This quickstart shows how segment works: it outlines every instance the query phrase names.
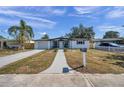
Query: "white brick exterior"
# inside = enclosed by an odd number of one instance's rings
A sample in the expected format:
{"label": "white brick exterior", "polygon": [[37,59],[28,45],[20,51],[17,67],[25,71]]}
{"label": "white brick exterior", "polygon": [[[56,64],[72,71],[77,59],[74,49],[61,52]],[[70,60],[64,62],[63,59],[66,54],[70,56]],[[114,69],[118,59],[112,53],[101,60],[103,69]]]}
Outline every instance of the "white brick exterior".
{"label": "white brick exterior", "polygon": [[[89,41],[84,40],[80,39],[75,39],[77,40],[69,40],[68,43],[68,48],[89,48]],[[37,40],[39,41],[35,41],[35,49],[48,49],[53,48],[54,44],[53,41],[55,40],[43,40],[45,41],[41,40]],[[63,42],[65,41],[58,41],[58,45],[59,43],[58,48],[64,48],[64,43]],[[77,42],[79,41],[84,42],[82,44],[78,44]]]}

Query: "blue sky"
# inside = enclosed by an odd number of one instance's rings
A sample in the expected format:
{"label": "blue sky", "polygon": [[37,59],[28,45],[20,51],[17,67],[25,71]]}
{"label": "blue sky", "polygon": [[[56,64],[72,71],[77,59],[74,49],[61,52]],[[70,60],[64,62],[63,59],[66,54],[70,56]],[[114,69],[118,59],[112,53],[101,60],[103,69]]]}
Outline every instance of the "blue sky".
{"label": "blue sky", "polygon": [[28,25],[32,26],[34,31],[35,35],[34,39],[40,39],[44,34],[48,34],[50,37],[50,38],[62,36],[70,32],[70,30],[73,26],[77,26],[81,23],[85,26],[93,26],[94,28],[95,34],[96,32],[95,38],[102,38],[105,32],[111,30],[120,32],[120,36],[124,36],[124,27],[121,26],[124,25],[124,7],[118,7],[110,6],[112,7],[106,6],[85,6],[79,7],[73,6],[75,7],[66,6],[68,7],[62,6],[55,7],[49,6],[51,7],[29,6],[21,6],[17,7],[17,6],[12,7],[7,7],[3,6],[5,7],[0,7],[0,35],[2,35],[5,37],[10,38],[10,37],[7,32],[7,30],[10,26],[14,25],[18,25],[20,20],[22,19],[26,21]]}

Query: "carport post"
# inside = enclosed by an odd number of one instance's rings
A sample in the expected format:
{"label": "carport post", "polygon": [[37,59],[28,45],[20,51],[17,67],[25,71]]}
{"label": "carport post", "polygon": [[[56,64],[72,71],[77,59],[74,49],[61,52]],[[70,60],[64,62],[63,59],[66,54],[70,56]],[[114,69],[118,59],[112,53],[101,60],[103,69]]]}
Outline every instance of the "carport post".
{"label": "carport post", "polygon": [[0,41],[1,42],[0,49],[3,49],[3,41]]}

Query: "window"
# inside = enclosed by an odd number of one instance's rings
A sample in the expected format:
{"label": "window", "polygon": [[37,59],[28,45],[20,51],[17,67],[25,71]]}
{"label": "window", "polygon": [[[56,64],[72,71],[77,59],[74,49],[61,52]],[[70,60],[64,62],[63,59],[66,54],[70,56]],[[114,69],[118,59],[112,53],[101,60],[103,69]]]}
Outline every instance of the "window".
{"label": "window", "polygon": [[86,42],[82,41],[77,41],[77,44],[84,44]]}

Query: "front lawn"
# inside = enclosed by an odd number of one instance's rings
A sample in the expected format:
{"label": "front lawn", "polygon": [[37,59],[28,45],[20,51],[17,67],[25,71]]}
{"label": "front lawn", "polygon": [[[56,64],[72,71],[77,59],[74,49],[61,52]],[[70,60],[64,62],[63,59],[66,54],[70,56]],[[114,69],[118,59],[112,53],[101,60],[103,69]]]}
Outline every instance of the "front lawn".
{"label": "front lawn", "polygon": [[81,50],[69,50],[69,49],[65,51],[65,55],[67,59],[67,61],[69,65],[69,66],[78,71],[84,73],[103,73],[101,74],[108,73],[116,73],[114,74],[124,73],[124,54],[118,53],[107,52],[93,49],[88,50],[87,55],[87,66],[86,68],[82,67],[82,52],[79,51]]}
{"label": "front lawn", "polygon": [[41,52],[32,56],[18,61],[7,65],[1,68],[0,69],[0,74],[35,74],[40,72],[48,68],[52,63],[56,54],[56,51],[54,50],[47,50],[42,52]]}
{"label": "front lawn", "polygon": [[29,51],[27,50],[20,50],[8,49],[4,49],[0,50],[0,57],[13,54],[21,52]]}

